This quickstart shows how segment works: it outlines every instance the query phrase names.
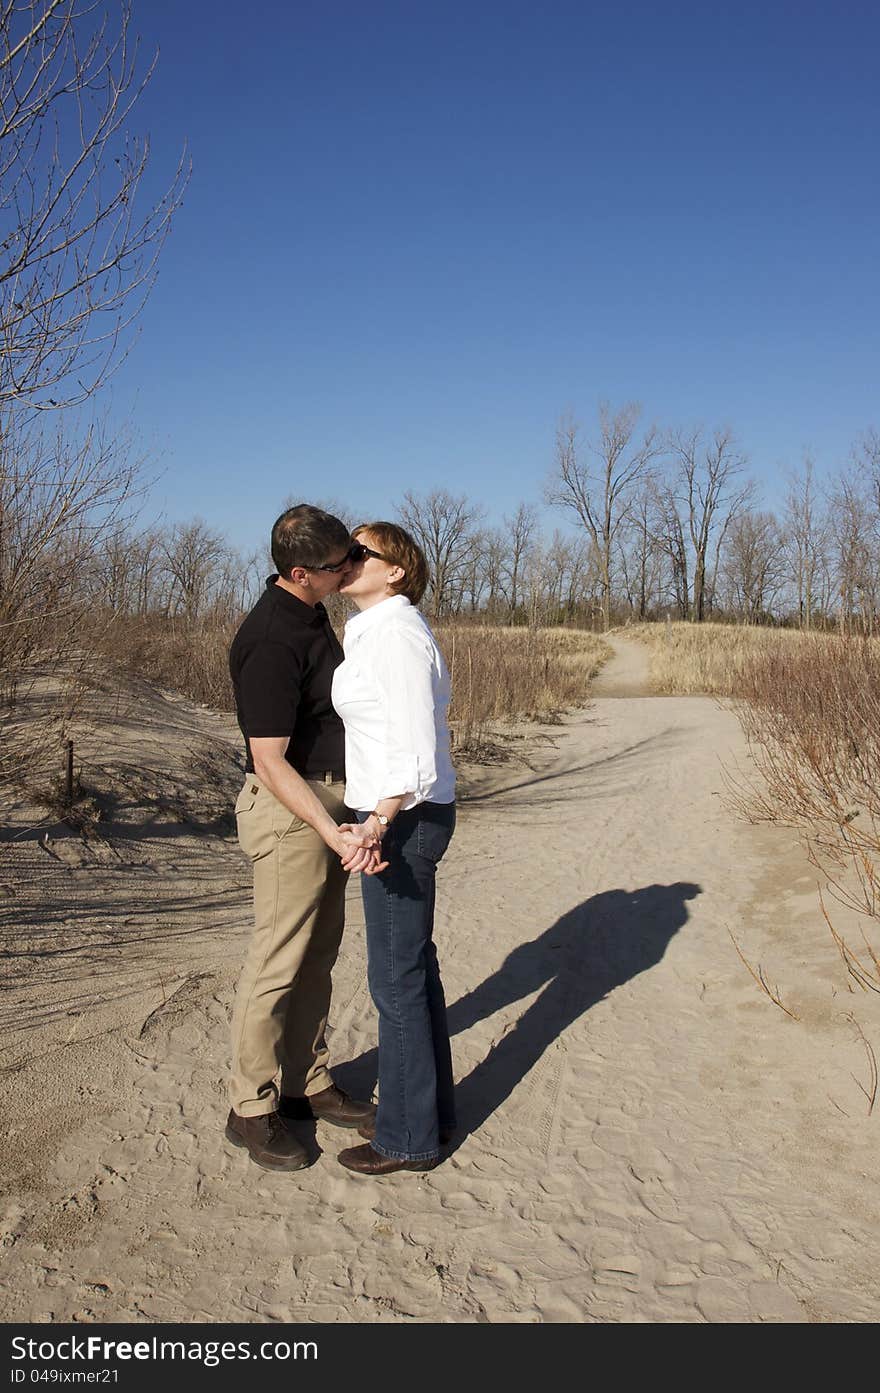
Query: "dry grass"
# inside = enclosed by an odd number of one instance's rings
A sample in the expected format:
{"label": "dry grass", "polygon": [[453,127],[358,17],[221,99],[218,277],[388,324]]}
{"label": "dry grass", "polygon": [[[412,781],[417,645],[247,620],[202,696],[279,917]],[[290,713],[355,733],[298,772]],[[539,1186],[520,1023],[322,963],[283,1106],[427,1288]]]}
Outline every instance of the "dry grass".
{"label": "dry grass", "polygon": [[810,642],[811,636],[795,630],[772,629],[750,625],[726,625],[714,623],[693,624],[682,622],[640,624],[626,628],[624,635],[638,640],[651,648],[650,679],[652,689],[658,694],[669,695],[707,694],[730,697],[739,693],[745,672],[754,659],[766,653],[797,651],[800,645]]}
{"label": "dry grass", "polygon": [[112,665],[182,694],[199,704],[223,711],[234,711],[233,692],[229,673],[228,651],[239,623],[230,621],[166,619],[160,616],[136,617],[117,617],[103,630],[100,641],[102,654]]}
{"label": "dry grass", "polygon": [[[453,694],[450,714],[455,750],[477,754],[487,746],[487,723],[519,718],[544,719],[587,700],[591,680],[611,652],[598,636],[582,630],[508,628],[459,624],[439,626],[437,636],[450,667]],[[99,628],[100,661],[186,695],[190,699],[217,710],[234,710],[228,667],[228,650],[237,626],[235,622],[204,620],[191,622],[153,617],[117,618]]]}
{"label": "dry grass", "polygon": [[880,640],[853,637],[804,636],[798,645],[778,645],[755,654],[744,667],[737,690],[739,715],[761,776],[760,781],[737,785],[733,792],[742,810],[754,817],[786,822],[802,832],[812,861],[827,879],[830,895],[868,920],[868,929],[861,928],[861,944],[854,948],[837,930],[822,896],[822,909],[851,981],[864,990],[880,993],[880,735]]}
{"label": "dry grass", "polygon": [[[587,700],[591,680],[610,653],[606,645],[591,632],[576,630],[508,628],[452,624],[438,627],[437,636],[450,668],[453,695],[450,713],[457,748],[471,748],[480,743],[487,722],[516,718],[541,719]],[[228,650],[237,624],[154,619],[116,620],[102,638],[104,655],[116,665],[218,710],[233,710],[232,690],[228,672]]]}
{"label": "dry grass", "polygon": [[446,657],[452,679],[452,703],[449,711],[455,750],[477,753],[486,745],[489,722],[519,718],[547,720],[567,708],[586,702],[593,677],[611,654],[606,644],[597,636],[585,630],[530,629],[447,624],[437,629],[437,637]]}

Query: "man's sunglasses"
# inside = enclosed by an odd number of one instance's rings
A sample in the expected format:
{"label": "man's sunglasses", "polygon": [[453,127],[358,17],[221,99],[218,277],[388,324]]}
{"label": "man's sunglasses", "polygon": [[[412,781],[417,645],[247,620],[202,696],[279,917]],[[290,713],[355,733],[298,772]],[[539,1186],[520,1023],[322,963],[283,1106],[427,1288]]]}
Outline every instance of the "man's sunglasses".
{"label": "man's sunglasses", "polygon": [[359,542],[354,542],[345,556],[337,563],[307,568],[311,570],[338,573],[348,562],[359,563],[367,557],[371,557],[385,561],[388,559]]}

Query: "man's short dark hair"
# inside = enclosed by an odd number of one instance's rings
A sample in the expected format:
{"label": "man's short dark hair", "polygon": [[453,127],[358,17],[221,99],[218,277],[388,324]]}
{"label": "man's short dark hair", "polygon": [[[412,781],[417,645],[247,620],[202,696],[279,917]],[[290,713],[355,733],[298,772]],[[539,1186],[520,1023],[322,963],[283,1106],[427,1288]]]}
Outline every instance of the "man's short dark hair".
{"label": "man's short dark hair", "polygon": [[297,566],[307,568],[321,566],[329,560],[338,560],[340,555],[351,543],[350,531],[340,519],[316,507],[306,504],[299,504],[283,512],[273,525],[271,537],[271,556],[281,579],[289,580],[291,569]]}

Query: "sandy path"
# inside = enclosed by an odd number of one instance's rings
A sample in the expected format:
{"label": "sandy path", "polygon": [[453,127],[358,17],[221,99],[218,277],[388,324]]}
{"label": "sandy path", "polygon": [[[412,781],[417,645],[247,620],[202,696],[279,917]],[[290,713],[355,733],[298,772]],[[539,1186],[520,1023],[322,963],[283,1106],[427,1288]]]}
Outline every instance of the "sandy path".
{"label": "sandy path", "polygon": [[[722,805],[719,761],[745,757],[736,719],[707,698],[599,698],[590,709],[528,739],[529,762],[482,773],[474,784],[440,882],[438,932],[453,1031],[463,1136],[453,1155],[435,1172],[370,1181],[351,1176],[334,1161],[346,1135],[319,1125],[312,1168],[292,1176],[267,1175],[222,1141],[228,1012],[235,958],[248,929],[239,857],[231,838],[183,839],[189,879],[161,878],[162,839],[147,836],[157,922],[174,923],[181,936],[181,973],[162,989],[118,947],[93,957],[124,986],[140,973],[151,1009],[106,1006],[100,1041],[65,1041],[68,1021],[40,1015],[40,982],[15,977],[17,996],[39,1046],[7,1077],[14,1107],[7,1162],[1,1318],[43,1320],[614,1321],[871,1320],[879,1317],[880,1211],[876,1162],[877,1113],[867,1118],[865,1052],[845,1014],[852,1010],[877,1041],[877,1009],[849,994],[816,903],[813,877],[791,833],[739,823]],[[333,1043],[340,1082],[363,1090],[375,1080],[375,1026],[367,994],[358,890],[352,886],[350,926],[336,978]],[[731,948],[728,924],[752,961],[761,962],[801,1021],[789,1020],[756,988]],[[203,902],[187,905],[186,885],[193,896],[215,890],[216,923]]]}
{"label": "sandy path", "polygon": [[592,690],[594,697],[649,696],[649,675],[650,653],[645,645],[610,634],[603,640],[613,649],[613,656],[604,666],[594,680]]}

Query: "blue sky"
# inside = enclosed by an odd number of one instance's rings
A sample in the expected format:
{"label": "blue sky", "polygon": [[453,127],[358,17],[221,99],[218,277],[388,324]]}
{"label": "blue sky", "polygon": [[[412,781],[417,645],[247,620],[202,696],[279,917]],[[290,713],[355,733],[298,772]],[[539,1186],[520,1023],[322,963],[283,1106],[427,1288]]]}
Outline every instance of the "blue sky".
{"label": "blue sky", "polygon": [[822,470],[844,460],[856,435],[879,421],[880,318],[877,52],[880,10],[874,3],[545,3],[330,3],[139,0],[134,20],[147,48],[161,47],[158,70],[134,123],[151,135],[156,188],[187,140],[194,169],[136,345],[113,387],[113,412],[129,416],[161,475],[154,497],[170,519],[200,514],[247,548],[260,544],[284,499],[339,497],[360,514],[386,515],[405,489],[444,487],[480,500],[495,521],[523,500],[540,501],[559,417],[568,411],[590,428],[599,399],[643,402],[646,423],[732,425],[772,503],[782,468],[811,448]]}

